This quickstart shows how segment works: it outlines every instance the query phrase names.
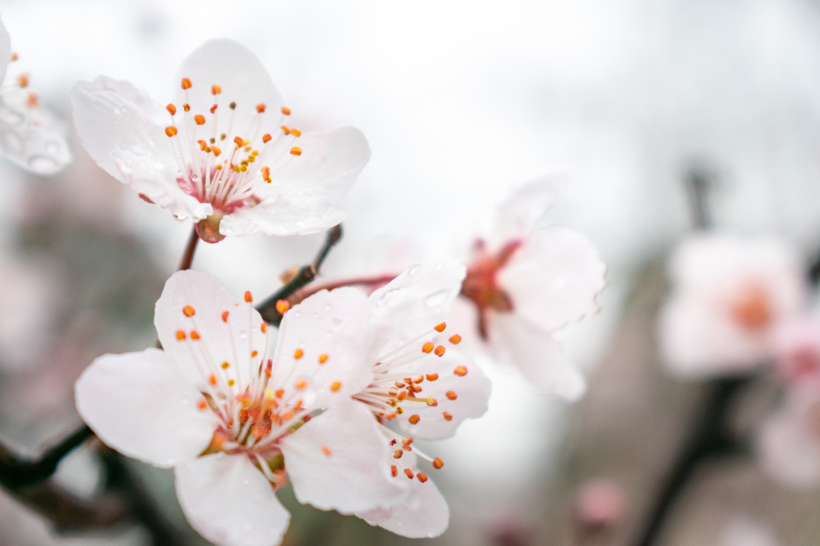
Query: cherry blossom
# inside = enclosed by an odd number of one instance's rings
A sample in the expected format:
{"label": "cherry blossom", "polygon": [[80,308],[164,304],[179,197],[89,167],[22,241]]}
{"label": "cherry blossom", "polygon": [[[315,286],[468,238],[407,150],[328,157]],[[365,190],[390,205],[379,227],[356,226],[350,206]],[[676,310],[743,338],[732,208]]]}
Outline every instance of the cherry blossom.
{"label": "cherry blossom", "polygon": [[156,306],[155,323],[163,350],[153,349],[121,355],[105,355],[95,360],[75,384],[77,410],[102,441],[122,453],[159,467],[175,468],[177,496],[190,524],[208,540],[221,545],[278,545],[288,525],[289,515],[273,493],[289,479],[299,500],[325,510],[334,509],[347,514],[386,507],[407,497],[406,487],[392,479],[383,461],[390,443],[366,406],[350,399],[371,384],[369,311],[365,295],[353,288],[319,292],[291,309],[282,321],[275,346],[271,330],[252,306],[249,293],[237,304],[218,281],[205,273],[183,271],[171,276]]}
{"label": "cherry blossom", "polygon": [[[461,317],[467,314],[477,323],[479,335],[494,356],[503,363],[514,366],[540,390],[557,394],[573,400],[582,396],[586,389],[583,374],[568,361],[561,345],[552,334],[569,323],[597,310],[594,297],[604,288],[605,267],[588,238],[566,227],[536,229],[536,222],[558,199],[559,185],[557,179],[541,179],[520,187],[499,207],[490,238],[476,241],[462,289]],[[464,306],[465,299],[473,305]]]}
{"label": "cherry blossom", "polygon": [[691,236],[681,244],[670,260],[669,273],[672,285],[672,292],[662,312],[659,326],[662,352],[666,363],[673,372],[681,376],[701,377],[744,372],[753,368],[773,356],[773,336],[780,324],[797,316],[805,304],[807,293],[803,271],[797,252],[786,243],[770,237],[747,238],[725,233],[705,233]]}
{"label": "cherry blossom", "polygon": [[0,22],[0,81],[6,82],[0,89],[0,153],[28,171],[44,175],[54,174],[60,171],[73,160],[65,136],[63,124],[50,112],[40,105],[37,95],[30,90],[30,75],[11,67],[9,63],[17,65],[18,55],[11,52],[10,38],[5,27]]}
{"label": "cherry blossom", "polygon": [[192,53],[181,66],[175,100],[164,107],[129,82],[102,77],[76,83],[71,92],[75,124],[84,147],[101,168],[139,193],[141,197],[178,217],[192,219],[202,240],[215,243],[226,236],[285,235],[306,234],[321,231],[340,223],[345,215],[333,207],[352,185],[370,158],[369,145],[359,130],[349,127],[322,133],[302,133],[289,122],[291,111],[258,58],[243,46],[230,40],[211,40]]}

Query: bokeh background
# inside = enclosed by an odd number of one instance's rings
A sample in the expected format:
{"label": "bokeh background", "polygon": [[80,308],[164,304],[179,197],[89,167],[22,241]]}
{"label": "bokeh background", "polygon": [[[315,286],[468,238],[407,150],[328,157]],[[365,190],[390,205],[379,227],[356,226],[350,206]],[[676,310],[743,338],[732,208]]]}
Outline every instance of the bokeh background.
{"label": "bokeh background", "polygon": [[[708,173],[710,206],[716,226],[752,233],[771,233],[792,239],[810,259],[820,248],[820,3],[815,0],[520,0],[306,1],[1,0],[0,15],[40,101],[63,117],[72,136],[68,91],[73,81],[103,74],[137,83],[162,104],[171,99],[178,64],[207,38],[230,36],[258,53],[292,108],[294,125],[308,131],[352,124],[364,130],[373,151],[371,163],[340,206],[348,215],[344,239],[326,262],[326,276],[361,272],[387,240],[409,234],[429,252],[446,251],[453,242],[487,226],[498,203],[512,187],[545,174],[565,173],[570,184],[546,223],[567,225],[591,237],[608,266],[608,286],[598,300],[601,312],[561,332],[572,358],[586,370],[592,386],[586,399],[577,405],[534,393],[522,379],[481,362],[495,382],[489,413],[434,449],[448,464],[435,478],[451,504],[451,529],[431,545],[632,544],[703,398],[703,386],[666,378],[656,357],[654,314],[666,291],[663,263],[671,247],[694,226],[685,182],[693,171]],[[100,353],[139,350],[153,343],[152,306],[178,261],[190,229],[142,200],[96,167],[72,135],[75,164],[58,176],[41,179],[2,162],[0,171],[0,438],[28,454],[80,422],[73,408],[72,381]],[[751,456],[742,454],[711,463],[696,473],[666,524],[662,544],[746,546],[807,545],[820,541],[820,494],[787,492],[761,475]],[[193,267],[218,275],[232,290],[268,294],[277,288],[282,270],[308,261],[321,243],[321,235],[282,239],[228,239],[214,246],[200,245]],[[136,525],[88,535],[60,533],[0,491],[0,544],[147,544],[150,538]],[[294,516],[286,545],[401,544],[410,542],[356,520],[301,507],[291,498],[287,503]],[[591,539],[578,532],[577,495],[596,478],[610,480],[625,496],[624,514],[615,528]],[[78,495],[93,495],[103,476],[96,457],[82,449],[61,464],[57,480]],[[169,473],[134,464],[157,503],[193,545],[198,543],[178,509]],[[779,396],[763,383],[738,412],[737,427],[749,427]]]}

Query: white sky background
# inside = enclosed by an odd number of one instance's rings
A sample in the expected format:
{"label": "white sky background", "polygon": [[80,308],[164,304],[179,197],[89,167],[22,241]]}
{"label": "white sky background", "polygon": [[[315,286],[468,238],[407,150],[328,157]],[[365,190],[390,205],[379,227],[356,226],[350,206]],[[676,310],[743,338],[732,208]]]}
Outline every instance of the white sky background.
{"label": "white sky background", "polygon": [[[719,225],[754,231],[770,230],[794,237],[809,251],[820,247],[820,0],[507,0],[503,3],[472,0],[428,0],[190,1],[0,0],[0,14],[43,102],[66,114],[70,82],[103,74],[140,84],[163,105],[170,99],[179,62],[208,37],[234,37],[257,52],[294,109],[293,124],[306,131],[350,124],[361,128],[371,143],[374,158],[341,206],[349,215],[344,243],[328,262],[328,272],[358,272],[373,238],[410,233],[428,249],[447,249],[453,234],[486,224],[494,206],[513,185],[561,170],[569,174],[570,187],[548,221],[568,225],[592,237],[610,267],[610,288],[600,301],[605,311],[569,332],[570,352],[589,367],[617,313],[630,273],[647,257],[688,229],[689,219],[680,178],[689,158],[707,158],[723,174],[715,205]],[[463,471],[450,479],[479,488],[507,484],[510,491],[528,482],[532,469],[543,465],[561,403],[532,395],[516,377],[501,376],[486,420],[467,424],[448,452]],[[308,239],[228,240],[215,246],[202,245],[195,266],[220,276],[237,294],[248,287],[261,296],[272,291],[272,280],[284,266],[304,263],[320,239]],[[189,229],[127,191],[119,204],[127,225],[155,241],[160,259],[175,266]],[[498,481],[474,479],[504,463]],[[3,177],[13,177],[15,169],[3,168]]]}

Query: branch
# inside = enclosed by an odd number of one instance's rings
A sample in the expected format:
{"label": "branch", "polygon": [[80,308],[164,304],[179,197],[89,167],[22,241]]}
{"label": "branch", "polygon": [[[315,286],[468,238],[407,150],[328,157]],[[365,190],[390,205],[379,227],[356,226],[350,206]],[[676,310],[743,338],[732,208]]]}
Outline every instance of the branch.
{"label": "branch", "polygon": [[707,166],[696,164],[691,166],[686,176],[686,186],[690,195],[692,213],[694,218],[695,227],[700,230],[711,228],[713,223],[708,201],[708,192],[714,184],[714,173]]}
{"label": "branch", "polygon": [[303,287],[314,280],[331,249],[338,243],[342,235],[342,225],[338,225],[327,231],[325,242],[311,264],[303,266],[295,276],[266,300],[257,308],[264,320],[269,323],[276,326],[280,324],[282,316],[276,309],[276,305],[279,300],[286,299]]}
{"label": "branch", "polygon": [[44,481],[53,474],[63,457],[95,434],[84,424],[56,445],[46,450],[37,460],[23,460],[15,456],[5,447],[0,444],[0,485],[11,491]]}
{"label": "branch", "polygon": [[196,224],[194,224],[190,237],[180,263],[178,270],[182,271],[190,269],[192,264],[195,252],[199,239],[200,239],[196,230]]}
{"label": "branch", "polygon": [[90,499],[83,499],[68,492],[51,480],[40,484],[16,490],[12,492],[13,497],[54,524],[58,532],[63,533],[85,531],[101,529],[126,521],[128,517],[127,505],[121,497],[108,494],[102,494]]}

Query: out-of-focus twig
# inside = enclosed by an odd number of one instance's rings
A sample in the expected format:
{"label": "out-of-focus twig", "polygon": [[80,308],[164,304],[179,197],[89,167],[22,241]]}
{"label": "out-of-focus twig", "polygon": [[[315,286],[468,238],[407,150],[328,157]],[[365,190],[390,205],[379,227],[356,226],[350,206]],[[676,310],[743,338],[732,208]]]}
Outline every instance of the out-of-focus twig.
{"label": "out-of-focus twig", "polygon": [[691,209],[695,226],[698,229],[707,229],[713,226],[713,220],[708,201],[709,189],[714,185],[714,173],[703,165],[695,164],[688,169],[685,180],[691,203]]}
{"label": "out-of-focus twig", "polygon": [[286,299],[303,287],[314,280],[318,273],[321,266],[332,248],[338,243],[342,235],[342,229],[339,225],[328,230],[324,243],[311,264],[301,267],[295,276],[266,300],[257,308],[264,320],[276,326],[281,322],[282,316],[276,308],[276,304],[280,300]]}
{"label": "out-of-focus twig", "polygon": [[36,485],[16,489],[12,494],[14,498],[51,522],[58,532],[65,533],[103,529],[128,520],[128,509],[127,504],[122,497],[105,493],[90,499],[86,499],[75,496],[50,480]]}
{"label": "out-of-focus twig", "polygon": [[70,434],[60,442],[44,451],[39,458],[32,460],[25,460],[14,455],[5,447],[0,444],[0,485],[9,490],[14,490],[46,480],[53,474],[63,457],[95,434],[84,423],[82,426]]}
{"label": "out-of-focus twig", "polygon": [[183,255],[180,262],[178,270],[182,271],[190,269],[192,264],[199,239],[200,239],[196,230],[196,225],[194,225]]}

